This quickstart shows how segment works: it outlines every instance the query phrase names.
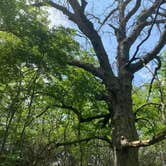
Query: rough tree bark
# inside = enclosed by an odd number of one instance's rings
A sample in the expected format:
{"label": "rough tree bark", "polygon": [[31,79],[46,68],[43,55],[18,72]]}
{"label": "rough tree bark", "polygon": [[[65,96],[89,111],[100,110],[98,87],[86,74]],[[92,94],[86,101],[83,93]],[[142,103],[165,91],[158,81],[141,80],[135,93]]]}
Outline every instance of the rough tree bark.
{"label": "rough tree bark", "polygon": [[116,166],[120,166],[124,165],[128,166],[133,165],[137,166],[138,164],[138,149],[136,148],[129,148],[131,147],[123,148],[121,146],[121,142],[123,138],[123,137],[131,141],[137,140],[138,138],[137,132],[135,126],[135,117],[132,111],[132,107],[131,90],[131,81],[127,81],[123,82],[120,81],[120,88],[119,90],[113,98],[112,102],[113,110],[113,114],[111,126],[112,132],[112,139],[114,155],[114,165]]}
{"label": "rough tree bark", "polygon": [[[84,34],[90,40],[97,57],[100,65],[98,68],[90,64],[74,60],[68,63],[70,65],[79,67],[89,72],[102,80],[105,85],[108,94],[108,98],[105,100],[108,104],[110,112],[111,123],[112,145],[114,153],[114,166],[138,166],[138,151],[139,147],[153,144],[164,139],[165,139],[166,132],[164,132],[159,136],[149,141],[141,142],[139,141],[137,131],[135,125],[135,117],[132,108],[132,81],[134,74],[152,60],[157,57],[157,55],[166,43],[166,27],[164,28],[159,40],[155,47],[148,53],[137,58],[137,54],[140,47],[149,37],[152,29],[154,25],[164,24],[166,20],[165,15],[160,9],[161,5],[165,4],[166,0],[155,0],[151,1],[151,5],[147,6],[145,10],[142,10],[134,20],[133,29],[128,33],[126,29],[128,23],[134,15],[138,12],[142,5],[142,1],[140,0],[133,1],[134,4],[132,9],[127,9],[128,13],[125,12],[130,2],[130,0],[121,0],[117,1],[117,7],[111,10],[107,17],[106,16],[99,29],[101,29],[104,24],[108,24],[113,30],[117,40],[118,45],[117,52],[117,61],[118,75],[116,76],[113,71],[109,62],[108,56],[102,42],[101,37],[91,21],[86,17],[85,10],[87,4],[87,0],[76,1],[78,0],[66,0],[70,7],[68,8],[55,1],[50,0],[47,4],[63,12],[72,21],[73,21]],[[149,27],[148,34],[146,38],[138,45],[134,54],[130,55],[130,49],[145,27]],[[113,17],[116,11],[118,26],[113,25],[109,20],[109,18]],[[89,121],[94,119],[101,118],[101,116],[82,120],[80,114],[74,110],[82,121]],[[77,144],[77,141],[72,142]],[[43,5],[42,3],[38,5]]]}

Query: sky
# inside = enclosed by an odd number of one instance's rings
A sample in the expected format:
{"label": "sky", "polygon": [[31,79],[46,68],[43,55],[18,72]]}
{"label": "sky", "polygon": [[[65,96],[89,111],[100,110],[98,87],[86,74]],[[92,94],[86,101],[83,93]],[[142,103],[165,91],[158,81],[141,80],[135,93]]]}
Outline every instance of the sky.
{"label": "sky", "polygon": [[[106,27],[103,27],[103,31],[99,32],[102,37],[103,42],[107,52],[109,56],[110,62],[113,68],[116,61],[115,58],[117,47],[116,41],[114,36],[112,34],[108,33],[107,34],[108,28],[108,26],[104,26]],[[61,25],[67,27],[76,28],[76,26],[70,21],[69,21],[67,17],[63,15],[60,11],[58,11],[55,9],[49,9],[49,18],[51,21],[50,27],[53,26],[57,26]],[[98,0],[97,3],[92,3],[96,0],[88,0],[89,3],[86,10],[87,12],[90,11],[94,14],[101,18],[105,16],[103,15],[107,13],[108,12],[104,9],[107,9],[110,4],[108,4],[108,0]],[[152,75],[152,73],[148,71],[148,70],[144,68],[135,74],[134,81],[133,80],[134,85],[135,85],[139,86],[145,82],[147,82],[151,79]],[[144,47],[141,48],[141,52],[139,53],[147,52],[152,49],[155,45],[160,35],[158,31],[154,28],[151,36],[148,41],[144,43]],[[131,49],[131,52],[134,52],[137,44],[141,41],[139,40],[137,40]],[[154,65],[150,65],[149,63],[148,67],[151,69],[154,68]],[[83,39],[78,39],[81,43],[85,44],[85,40],[83,43]],[[95,23],[95,27],[97,28],[99,24],[98,25],[96,21]],[[164,47],[162,51],[166,50],[166,47]],[[103,12],[104,10],[104,14]]]}
{"label": "sky", "polygon": [[49,9],[49,18],[51,22],[50,23],[50,27],[58,26],[61,25],[65,27],[72,27],[70,22],[69,22],[68,18],[59,11],[55,9],[51,8],[53,9]]}

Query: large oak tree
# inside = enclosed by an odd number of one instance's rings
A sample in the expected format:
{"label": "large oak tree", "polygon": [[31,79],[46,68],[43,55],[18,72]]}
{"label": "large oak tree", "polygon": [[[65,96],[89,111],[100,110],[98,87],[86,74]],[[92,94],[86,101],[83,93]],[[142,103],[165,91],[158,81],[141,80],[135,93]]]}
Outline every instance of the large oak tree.
{"label": "large oak tree", "polygon": [[[161,61],[158,55],[164,46],[166,41],[166,32],[165,25],[166,17],[164,7],[166,0],[147,0],[145,5],[142,0],[123,0],[107,2],[104,14],[100,17],[88,7],[92,5],[92,1],[78,0],[69,0],[63,1],[55,0],[39,1],[42,3],[36,3],[38,6],[47,5],[63,12],[72,21],[77,25],[79,29],[90,42],[90,47],[92,47],[95,54],[95,58],[92,56],[90,51],[85,51],[86,57],[79,55],[78,46],[73,40],[72,31],[68,29],[56,29],[55,33],[44,26],[40,16],[30,8],[31,15],[26,12],[26,7],[22,4],[25,8],[15,10],[15,1],[8,2],[3,0],[0,12],[2,13],[1,20],[1,31],[1,79],[2,85],[9,86],[1,95],[7,102],[0,105],[4,116],[5,110],[9,111],[6,122],[6,128],[2,127],[4,129],[1,150],[2,155],[7,148],[8,143],[13,141],[9,136],[12,125],[18,123],[13,121],[17,113],[21,113],[21,126],[21,133],[18,147],[22,146],[20,156],[22,156],[23,144],[26,139],[26,128],[35,120],[46,113],[52,114],[51,119],[55,118],[55,124],[57,116],[56,111],[60,109],[62,114],[66,111],[75,114],[79,124],[79,129],[82,123],[86,124],[84,128],[88,127],[92,130],[92,126],[87,124],[94,121],[102,122],[104,127],[109,125],[109,135],[101,132],[100,135],[90,135],[90,137],[80,137],[86,132],[79,130],[77,140],[68,141],[65,136],[64,142],[51,140],[46,147],[52,148],[87,142],[96,139],[107,141],[112,147],[114,154],[114,166],[121,166],[138,165],[138,150],[140,147],[149,146],[165,139],[166,135],[166,129],[147,140],[140,140],[140,135],[136,126],[141,113],[141,118],[147,114],[140,111],[148,105],[152,105],[155,103],[146,103],[133,112],[132,83],[135,73],[139,71],[154,59],[157,65],[154,68],[153,78],[150,86],[151,87],[156,74],[161,65]],[[149,39],[153,33],[158,33],[158,39],[154,46],[148,48],[148,52],[143,52],[142,47]],[[102,32],[103,30],[108,32],[110,37],[117,46],[116,50],[113,50],[114,46],[110,43],[105,43]],[[15,73],[21,73],[26,69],[31,73],[22,78]],[[165,120],[164,112],[165,106],[163,96],[161,102],[163,115],[163,124]],[[116,66],[113,70],[112,59],[116,57]],[[39,155],[36,159],[32,159],[34,166],[38,161]],[[69,116],[63,115],[62,121]],[[6,14],[7,7],[11,10]],[[20,80],[27,83],[20,84]],[[13,80],[17,84],[10,84]],[[30,97],[30,103],[26,99]],[[0,120],[4,121],[5,116]],[[160,31],[155,31],[156,27]],[[105,102],[99,104],[98,101]],[[100,5],[98,1],[94,2]],[[22,116],[24,113],[28,116]],[[51,137],[57,137],[52,134]],[[40,76],[41,79],[36,79]],[[33,111],[38,109],[38,112]],[[13,35],[7,32],[13,33]]]}
{"label": "large oak tree", "polygon": [[[90,63],[77,60],[73,60],[68,62],[69,65],[82,68],[101,80],[105,86],[106,92],[103,96],[103,100],[107,103],[111,121],[110,130],[112,145],[114,153],[114,166],[121,166],[138,165],[138,150],[140,147],[152,145],[166,138],[166,130],[150,139],[141,142],[135,126],[136,118],[133,113],[132,102],[132,81],[136,72],[138,72],[149,63],[155,59],[160,67],[160,59],[158,55],[166,43],[166,29],[165,25],[166,17],[164,6],[166,2],[165,0],[147,0],[147,4],[140,0],[116,0],[108,2],[107,14],[103,19],[103,15],[101,18],[92,13],[91,14],[87,12],[88,5],[92,2],[84,0],[79,0],[53,1],[40,1],[39,6],[43,5],[47,5],[59,10],[78,26],[79,30],[86,36],[91,43],[99,64],[98,66],[94,65]],[[111,29],[110,32],[116,37],[117,46],[116,55],[112,55],[113,51],[108,53],[105,48],[100,31],[105,25]],[[159,39],[153,48],[147,52],[141,52],[142,45],[146,42],[154,31],[155,26],[161,31],[157,33],[159,35]],[[116,57],[117,63],[117,73],[112,69],[109,59]],[[100,26],[97,28],[96,24],[93,20],[95,18]],[[135,50],[131,48],[135,45]],[[143,38],[139,37],[144,34]],[[97,0],[95,3],[99,3]]]}

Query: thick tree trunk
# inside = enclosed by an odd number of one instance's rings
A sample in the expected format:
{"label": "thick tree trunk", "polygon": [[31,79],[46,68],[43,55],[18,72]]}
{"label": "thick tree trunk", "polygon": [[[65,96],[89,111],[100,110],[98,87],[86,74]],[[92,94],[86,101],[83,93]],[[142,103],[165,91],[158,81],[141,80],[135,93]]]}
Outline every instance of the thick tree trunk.
{"label": "thick tree trunk", "polygon": [[132,111],[132,106],[131,91],[132,87],[131,85],[131,81],[123,80],[124,81],[120,81],[120,87],[118,92],[116,92],[112,102],[113,106],[113,114],[111,126],[112,130],[112,135],[114,155],[114,166],[138,166],[138,149],[129,148],[125,147],[125,148],[121,146],[121,141],[123,141],[123,138],[130,140],[137,140],[138,138],[137,132],[135,126],[135,117]]}

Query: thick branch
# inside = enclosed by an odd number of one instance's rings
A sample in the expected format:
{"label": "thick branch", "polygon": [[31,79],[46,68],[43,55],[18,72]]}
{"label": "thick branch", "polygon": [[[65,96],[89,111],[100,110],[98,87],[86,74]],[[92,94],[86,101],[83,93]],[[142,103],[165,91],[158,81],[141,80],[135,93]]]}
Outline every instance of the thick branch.
{"label": "thick branch", "polygon": [[141,141],[142,140],[135,141],[131,141],[131,142],[126,139],[123,137],[122,138],[121,143],[122,147],[136,147],[134,148],[144,147],[156,144],[157,143],[166,139],[166,128],[165,130],[159,133],[155,136],[154,136],[150,139],[149,140],[145,140]]}
{"label": "thick branch", "polygon": [[80,111],[75,108],[71,106],[65,105],[63,102],[60,106],[59,104],[54,104],[54,106],[62,109],[66,109],[70,110],[77,115],[77,116],[79,120],[82,119],[82,116],[80,112],[78,112]]}
{"label": "thick branch", "polygon": [[127,0],[125,1],[124,2],[124,7],[125,9],[130,2],[131,2],[131,0]]}
{"label": "thick branch", "polygon": [[121,20],[122,22],[125,14],[125,8],[123,0],[118,0],[118,4],[119,16],[119,21],[121,24]]}
{"label": "thick branch", "polygon": [[101,69],[99,68],[94,67],[92,64],[82,62],[80,61],[74,60],[68,63],[68,64],[72,66],[76,66],[85,70],[89,72],[95,76],[100,78],[103,79],[103,74]]}
{"label": "thick branch", "polygon": [[95,96],[95,99],[101,101],[102,101],[102,100],[106,102],[106,103],[111,102],[111,99],[109,95],[108,95],[104,92],[102,93],[101,93]]}
{"label": "thick branch", "polygon": [[81,124],[82,123],[85,122],[90,122],[90,121],[102,118],[110,117],[111,115],[109,112],[108,114],[100,115],[98,115],[91,117],[84,118],[80,119]]}
{"label": "thick branch", "polygon": [[65,8],[61,6],[60,6],[56,3],[52,2],[51,5],[53,7],[57,9],[62,11],[65,15],[69,16],[69,20],[70,19],[75,23],[76,23],[79,28],[90,40],[93,46],[95,52],[97,56],[101,67],[107,77],[113,77],[114,79],[114,75],[111,66],[110,67],[108,56],[106,52],[101,39],[97,32],[94,28],[92,23],[88,20],[84,13],[81,9],[81,7],[78,2],[78,1],[73,0],[69,0],[69,2],[74,11],[74,15]]}
{"label": "thick branch", "polygon": [[166,43],[166,26],[165,29],[161,36],[159,41],[158,43],[152,51],[141,57],[139,61],[134,64],[130,64],[129,67],[130,71],[134,72],[132,73],[136,72],[142,68],[148,63],[156,57],[159,53]]}
{"label": "thick branch", "polygon": [[143,0],[137,0],[137,1],[133,9],[129,12],[125,18],[125,22],[129,22],[127,21],[136,13],[139,8],[141,4],[141,1]]}
{"label": "thick branch", "polygon": [[125,42],[129,45],[131,46],[135,41],[140,34],[142,30],[143,30],[146,25],[146,21],[149,16],[151,16],[158,7],[166,1],[164,0],[165,1],[161,0],[156,0],[154,3],[149,9],[142,11],[138,19],[137,20],[136,25],[134,29],[127,39],[126,40]]}
{"label": "thick branch", "polygon": [[92,140],[97,139],[105,141],[111,145],[112,145],[112,141],[106,137],[100,136],[93,136],[91,137],[78,140],[71,141],[59,143],[52,143],[57,147],[68,145],[73,145],[84,142],[88,142]]}
{"label": "thick branch", "polygon": [[103,118],[110,117],[111,114],[110,113],[102,115],[98,115],[90,117],[84,118],[81,113],[80,111],[75,108],[71,106],[65,105],[64,103],[60,105],[58,104],[54,104],[54,106],[62,109],[66,109],[70,110],[77,115],[79,122],[83,123],[84,122],[90,122],[90,121]]}
{"label": "thick branch", "polygon": [[58,4],[53,2],[53,1],[50,0],[48,3],[49,5],[61,11],[66,15],[70,18],[68,19],[73,19],[74,15],[73,13],[72,13],[66,8]]}
{"label": "thick branch", "polygon": [[156,21],[158,15],[159,7],[158,8],[155,15],[154,19],[152,21],[151,27],[149,29],[147,33],[147,36],[137,45],[136,50],[133,56],[129,62],[130,63],[135,60],[138,52],[140,48],[144,43],[145,42],[146,42],[151,35],[152,30]]}
{"label": "thick branch", "polygon": [[85,9],[87,4],[86,0],[81,0],[81,7],[84,12]]}

